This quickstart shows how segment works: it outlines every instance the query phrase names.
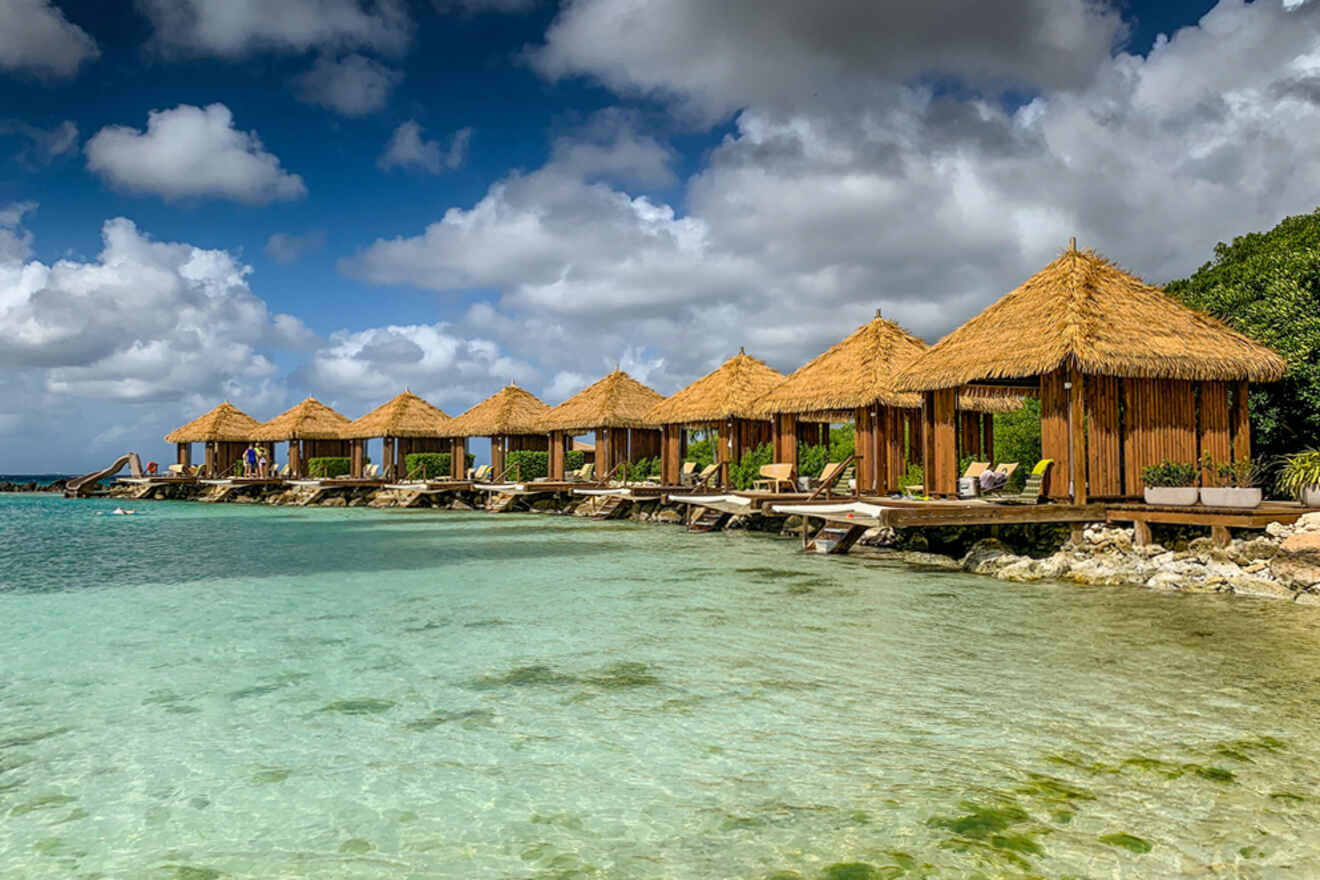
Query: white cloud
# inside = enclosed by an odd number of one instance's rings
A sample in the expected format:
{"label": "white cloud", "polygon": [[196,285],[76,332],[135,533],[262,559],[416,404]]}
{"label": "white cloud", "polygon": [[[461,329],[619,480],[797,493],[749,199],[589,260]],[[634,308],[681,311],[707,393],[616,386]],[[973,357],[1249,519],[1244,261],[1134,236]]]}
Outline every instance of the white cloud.
{"label": "white cloud", "polygon": [[319,57],[310,69],[295,79],[295,90],[301,100],[328,108],[350,117],[364,116],[384,107],[394,86],[402,79],[402,74],[361,55],[354,53],[337,60],[329,56]]}
{"label": "white cloud", "polygon": [[69,21],[58,7],[48,0],[0,0],[0,20],[5,24],[0,29],[0,69],[52,78],[65,78],[73,76],[84,62],[96,59],[100,54],[96,42],[81,28]]}
{"label": "white cloud", "polygon": [[[378,240],[340,266],[366,280],[458,294],[494,289],[499,303],[469,312],[468,320],[504,346],[535,337],[544,374],[595,375],[600,356],[638,345],[648,358],[665,355],[656,382],[690,378],[744,346],[784,370],[797,367],[867,319],[877,307],[932,340],[1022,281],[1056,254],[1073,234],[1156,283],[1185,274],[1210,257],[1213,243],[1315,207],[1320,171],[1313,149],[1320,134],[1320,19],[1315,3],[1287,12],[1282,5],[1223,0],[1197,24],[1158,43],[1146,58],[1125,54],[1099,60],[1086,82],[1053,90],[1015,111],[995,102],[899,82],[847,89],[848,106],[770,99],[741,111],[730,133],[684,187],[683,213],[599,172],[634,148],[591,150],[569,137],[556,145],[546,166],[528,173],[511,172],[469,208],[451,208],[415,236]],[[1071,81],[1079,74],[1050,68],[1035,79]],[[665,84],[676,95],[685,87],[679,76]],[[786,31],[783,21],[756,26]]]}
{"label": "white cloud", "polygon": [[31,167],[37,167],[47,165],[57,157],[74,151],[78,143],[78,126],[70,120],[65,120],[51,130],[46,130],[19,120],[0,120],[0,136],[11,135],[19,138],[26,144],[15,156],[21,164]]}
{"label": "white cloud", "polygon": [[107,126],[95,134],[85,145],[88,167],[116,186],[134,192],[158,194],[167,199],[212,196],[254,204],[302,198],[308,193],[301,176],[284,171],[278,158],[265,150],[256,133],[236,130],[231,112],[224,104],[215,103],[203,108],[185,104],[169,110],[150,111],[146,132],[125,126]]}
{"label": "white cloud", "polygon": [[121,218],[107,221],[102,230],[103,248],[95,261],[61,260],[50,265],[35,261],[0,262],[0,323],[7,329],[0,341],[0,367],[39,375],[41,392],[52,397],[102,398],[128,402],[174,400],[190,395],[221,395],[259,384],[276,371],[263,350],[304,347],[312,341],[310,332],[294,317],[273,314],[246,284],[250,269],[225,251],[201,249],[188,244],[159,242],[141,233],[131,221]]}
{"label": "white cloud", "polygon": [[578,0],[564,5],[539,48],[529,55],[536,68],[551,78],[585,73],[621,93],[655,95],[676,99],[689,112],[711,120],[745,106],[773,107],[838,106],[863,98],[872,86],[937,74],[995,89],[1013,86],[1030,88],[1075,87],[1083,84],[1127,30],[1111,4],[1086,0],[931,0],[921,3],[777,0]]}
{"label": "white cloud", "polygon": [[383,154],[378,158],[377,165],[382,171],[397,167],[415,168],[436,174],[461,167],[466,160],[467,151],[473,131],[470,127],[460,128],[453,136],[448,148],[443,148],[439,142],[434,140],[423,140],[421,136],[422,126],[414,120],[409,120],[396,128]]}
{"label": "white cloud", "polygon": [[325,231],[317,229],[303,234],[281,233],[271,234],[263,250],[267,256],[276,262],[287,265],[297,262],[307,255],[323,247],[326,239]]}
{"label": "white cloud", "polygon": [[29,201],[10,204],[0,209],[0,264],[21,262],[31,254],[32,234],[20,226],[24,215],[36,209],[37,203]]}
{"label": "white cloud", "polygon": [[362,48],[389,53],[401,53],[411,40],[412,24],[403,0],[222,0],[137,0],[138,9],[152,22],[155,43],[164,50],[237,57],[262,49],[302,52],[314,48],[345,49]]}

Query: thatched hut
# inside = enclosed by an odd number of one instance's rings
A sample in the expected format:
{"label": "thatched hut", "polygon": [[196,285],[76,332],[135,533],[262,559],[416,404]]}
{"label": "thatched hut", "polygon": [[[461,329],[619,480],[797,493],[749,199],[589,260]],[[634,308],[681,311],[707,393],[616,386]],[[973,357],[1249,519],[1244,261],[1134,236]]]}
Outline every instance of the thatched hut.
{"label": "thatched hut", "polygon": [[177,444],[177,463],[187,468],[191,466],[191,443],[201,443],[205,445],[203,474],[213,477],[229,473],[240,460],[244,451],[254,441],[261,424],[226,401],[205,414],[166,435],[165,442]]}
{"label": "thatched hut", "polygon": [[1089,250],[1078,251],[1075,243],[1030,279],[945,337],[917,360],[898,379],[900,390],[922,392],[927,491],[943,495],[956,492],[957,389],[1007,387],[1040,395],[1043,456],[1055,462],[1045,490],[1054,499],[1086,500],[1136,497],[1142,494],[1141,468],[1165,459],[1193,462],[1206,452],[1221,461],[1250,456],[1247,383],[1278,380],[1286,364],[1275,352],[1210,317],[1189,308]]}
{"label": "thatched hut", "polygon": [[255,439],[273,443],[289,442],[288,464],[290,477],[306,476],[306,461],[318,457],[350,457],[352,445],[343,433],[350,423],[348,418],[310,396],[299,404],[260,426]]}
{"label": "thatched hut", "polygon": [[465,459],[466,449],[462,439],[469,437],[489,437],[491,441],[491,466],[497,476],[504,472],[506,453],[517,451],[548,451],[548,438],[540,422],[550,408],[531,393],[511,383],[486,400],[479,403],[451,421],[446,429],[448,435],[459,440],[454,445],[454,478],[460,478],[459,469]]}
{"label": "thatched hut", "polygon": [[[859,494],[883,494],[897,491],[910,461],[921,461],[921,394],[897,390],[896,377],[929,349],[926,343],[877,312],[873,319],[822,354],[798,369],[757,402],[757,410],[772,421],[776,463],[797,463],[799,444],[827,444],[829,424],[852,422],[855,428],[856,489]],[[993,413],[1020,408],[1019,398],[980,393],[963,395],[960,404],[964,454],[990,458],[993,448]]]}
{"label": "thatched hut", "polygon": [[407,476],[406,456],[413,453],[442,452],[450,451],[451,441],[447,429],[453,420],[441,410],[407,390],[349,424],[342,435],[352,442],[350,474],[356,478],[362,478],[365,461],[365,441],[381,437],[383,448],[382,461],[385,479],[401,479]]}
{"label": "thatched hut", "polygon": [[744,451],[771,440],[771,422],[757,411],[756,402],[785,379],[782,374],[740,349],[739,353],[715,370],[656,405],[646,416],[646,423],[662,429],[662,483],[677,486],[685,450],[686,428],[713,428],[717,433],[716,460],[720,465],[720,484],[728,484],[728,464],[740,461]]}
{"label": "thatched hut", "polygon": [[610,374],[551,409],[540,422],[549,434],[549,475],[551,479],[564,479],[565,453],[575,435],[595,432],[596,465],[597,476],[605,479],[623,462],[634,463],[643,458],[652,458],[660,454],[660,430],[646,424],[646,414],[665,399],[662,395],[616,368]]}

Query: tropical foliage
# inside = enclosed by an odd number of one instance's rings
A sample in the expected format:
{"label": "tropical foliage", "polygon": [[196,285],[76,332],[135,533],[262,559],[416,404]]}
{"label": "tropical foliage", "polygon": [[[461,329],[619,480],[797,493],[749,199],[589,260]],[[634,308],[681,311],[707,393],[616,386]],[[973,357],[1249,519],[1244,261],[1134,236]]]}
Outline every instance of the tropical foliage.
{"label": "tropical foliage", "polygon": [[[405,456],[405,466],[407,477],[411,479],[430,479],[441,478],[449,476],[452,457],[451,453],[413,453]],[[471,467],[476,457],[469,453],[466,457],[465,469]]]}
{"label": "tropical foliage", "polygon": [[1199,470],[1195,464],[1188,462],[1174,462],[1165,458],[1160,464],[1147,466],[1142,469],[1142,479],[1146,486],[1154,488],[1175,487],[1188,487],[1195,486],[1199,475]]}

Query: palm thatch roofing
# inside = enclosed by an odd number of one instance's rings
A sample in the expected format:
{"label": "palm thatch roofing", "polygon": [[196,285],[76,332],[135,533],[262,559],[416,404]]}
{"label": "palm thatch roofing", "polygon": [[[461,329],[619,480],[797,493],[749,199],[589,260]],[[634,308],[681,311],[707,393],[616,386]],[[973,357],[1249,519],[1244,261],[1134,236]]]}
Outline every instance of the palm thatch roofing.
{"label": "palm thatch roofing", "polygon": [[448,427],[453,421],[446,413],[409,391],[404,391],[389,401],[349,424],[343,432],[343,437],[350,439],[367,439],[381,437],[429,438],[450,436],[447,432]]}
{"label": "palm thatch roofing", "polygon": [[606,376],[562,403],[550,409],[541,421],[544,430],[579,432],[601,428],[644,428],[649,426],[645,420],[647,413],[664,400],[664,396],[617,368]]}
{"label": "palm thatch roofing", "polygon": [[1021,379],[1046,374],[1070,363],[1084,374],[1161,379],[1274,381],[1287,369],[1284,360],[1269,348],[1237,332],[1217,320],[1184,305],[1090,250],[1077,251],[1075,244],[1031,278],[939,341],[898,378],[900,390],[918,391],[953,387],[975,382]]}
{"label": "palm thatch roofing", "polygon": [[515,385],[511,384],[452,420],[445,429],[446,436],[475,437],[490,437],[502,435],[526,435],[547,433],[541,421],[551,408],[529,392]]}
{"label": "palm thatch roofing", "polygon": [[740,349],[739,353],[715,370],[656,405],[646,416],[645,421],[652,426],[671,424],[702,424],[736,418],[764,420],[756,405],[758,400],[784,381],[784,376],[761,361],[748,355]]}
{"label": "palm thatch roofing", "polygon": [[164,439],[167,443],[222,442],[252,442],[262,424],[226,401],[203,415],[167,434]]}
{"label": "palm thatch roofing", "polygon": [[346,439],[344,432],[351,423],[346,417],[310,396],[301,403],[262,425],[253,439],[271,442],[280,442],[292,440],[335,440]]}

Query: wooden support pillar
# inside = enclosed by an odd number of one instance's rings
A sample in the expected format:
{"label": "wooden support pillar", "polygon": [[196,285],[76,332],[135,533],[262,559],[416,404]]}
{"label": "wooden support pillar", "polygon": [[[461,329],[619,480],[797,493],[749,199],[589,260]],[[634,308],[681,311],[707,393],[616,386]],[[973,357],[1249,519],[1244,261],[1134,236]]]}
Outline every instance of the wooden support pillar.
{"label": "wooden support pillar", "polygon": [[720,465],[717,478],[711,482],[720,486],[728,485],[734,437],[734,421],[727,421],[721,424],[716,437],[716,463]]}
{"label": "wooden support pillar", "polygon": [[548,460],[547,477],[552,480],[559,481],[565,480],[566,456],[565,433],[561,431],[551,431],[549,435]]}
{"label": "wooden support pillar", "polygon": [[1041,430],[1042,458],[1053,460],[1053,464],[1044,479],[1044,493],[1051,499],[1062,501],[1070,497],[1068,485],[1072,472],[1070,460],[1071,450],[1069,435],[1070,411],[1068,391],[1065,387],[1068,374],[1065,369],[1061,368],[1040,377]]}
{"label": "wooden support pillar", "polygon": [[303,459],[301,447],[301,441],[296,439],[292,439],[287,442],[289,447],[288,454],[288,458],[289,476],[293,478],[301,478],[303,475]]}
{"label": "wooden support pillar", "polygon": [[361,479],[364,474],[364,447],[365,441],[362,439],[355,439],[351,441],[350,466],[350,475],[356,479]]}
{"label": "wooden support pillar", "polygon": [[503,474],[505,467],[505,437],[501,435],[496,435],[491,437],[491,453],[492,479],[497,479]]}
{"label": "wooden support pillar", "polygon": [[982,423],[981,427],[982,439],[981,443],[983,456],[985,461],[995,462],[994,441],[994,419],[992,413],[982,413],[981,416]]}
{"label": "wooden support pillar", "polygon": [[610,456],[614,467],[618,467],[622,463],[629,461],[628,429],[624,428],[606,428],[607,439],[610,449]]}
{"label": "wooden support pillar", "polygon": [[383,474],[387,480],[395,480],[403,478],[396,473],[394,464],[395,456],[395,438],[391,437],[382,437],[382,462]]}
{"label": "wooden support pillar", "polygon": [[456,437],[451,439],[451,445],[450,449],[451,461],[450,477],[454,480],[461,480],[466,479],[466,438]]}
{"label": "wooden support pillar", "polygon": [[855,410],[854,418],[855,490],[858,495],[867,494],[873,491],[874,481],[875,465],[871,455],[874,427],[871,420],[873,411],[868,407],[860,407]]}
{"label": "wooden support pillar", "polygon": [[879,487],[882,493],[887,494],[899,491],[903,476],[906,470],[906,458],[905,454],[906,438],[905,416],[903,410],[891,407],[882,407],[880,411],[884,417],[886,426],[884,451],[887,461],[886,481]]}
{"label": "wooden support pillar", "polygon": [[597,480],[605,480],[617,462],[613,460],[608,438],[608,430],[603,428],[597,428],[594,433],[595,457],[595,476]]}
{"label": "wooden support pillar", "polygon": [[1143,520],[1139,519],[1134,521],[1134,546],[1141,547],[1148,545],[1152,542],[1152,536],[1149,523]]}
{"label": "wooden support pillar", "polygon": [[204,473],[209,477],[213,478],[217,476],[215,472],[216,464],[216,445],[214,441],[204,443]]}
{"label": "wooden support pillar", "polygon": [[869,413],[871,428],[867,456],[871,462],[870,481],[865,489],[865,494],[875,495],[883,493],[890,480],[887,432],[883,409],[873,404],[867,408]]}
{"label": "wooden support pillar", "polygon": [[411,446],[409,442],[406,438],[395,438],[395,469],[396,479],[408,479],[407,455],[411,452]]}
{"label": "wooden support pillar", "polygon": [[1242,381],[1236,383],[1234,399],[1233,450],[1234,460],[1240,461],[1251,457],[1251,442],[1250,415],[1248,401],[1248,382]]}
{"label": "wooden support pillar", "polygon": [[1088,497],[1084,394],[1084,375],[1071,364],[1068,371],[1069,381],[1068,396],[1070,447],[1070,474],[1072,486],[1072,499],[1074,504],[1085,505]]}
{"label": "wooden support pillar", "polygon": [[926,392],[924,410],[926,454],[924,465],[924,486],[927,494],[938,496],[955,496],[957,492],[957,425],[956,414],[957,392],[956,387]]}
{"label": "wooden support pillar", "polygon": [[176,450],[176,463],[184,467],[185,470],[191,466],[191,443],[178,443]]}
{"label": "wooden support pillar", "polygon": [[680,482],[680,473],[682,464],[683,444],[685,433],[683,426],[672,424],[663,426],[661,444],[661,483],[667,486],[677,486]]}
{"label": "wooden support pillar", "polygon": [[796,414],[788,413],[781,413],[774,416],[773,428],[775,437],[774,444],[774,464],[791,464],[796,465],[798,460],[799,426]]}

